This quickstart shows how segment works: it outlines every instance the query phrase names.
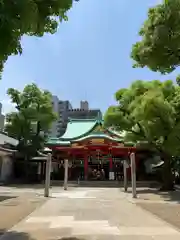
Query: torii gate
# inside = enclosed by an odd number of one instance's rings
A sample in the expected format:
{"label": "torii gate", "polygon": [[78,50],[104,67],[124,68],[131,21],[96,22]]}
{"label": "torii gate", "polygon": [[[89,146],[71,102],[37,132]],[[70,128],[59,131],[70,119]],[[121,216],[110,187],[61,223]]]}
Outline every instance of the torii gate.
{"label": "torii gate", "polygon": [[[49,197],[50,180],[51,170],[52,155],[50,152],[51,151],[49,148],[49,153],[47,155],[43,155],[47,157],[46,165],[46,169],[45,184],[44,195],[45,197]],[[131,173],[132,191],[132,197],[135,198],[137,197],[136,188],[136,166],[135,157],[135,153],[131,153],[130,155],[131,169]],[[64,190],[67,190],[68,188],[68,159],[65,159],[65,165],[64,170],[65,172],[64,177]],[[126,193],[127,191],[128,186],[127,181],[127,162],[128,161],[124,160],[124,189]]]}

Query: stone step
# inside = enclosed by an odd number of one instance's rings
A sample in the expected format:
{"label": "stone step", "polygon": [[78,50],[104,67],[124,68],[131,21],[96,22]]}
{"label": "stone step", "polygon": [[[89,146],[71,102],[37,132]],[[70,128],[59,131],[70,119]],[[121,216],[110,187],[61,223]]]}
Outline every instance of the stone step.
{"label": "stone step", "polygon": [[[76,181],[68,181],[68,185],[70,186],[74,186],[97,187],[123,187],[124,184],[123,181],[79,181],[79,183]],[[136,185],[138,186],[136,187],[154,187],[158,186],[158,183],[154,181],[137,181]],[[63,186],[64,182],[62,181],[57,180],[53,180],[52,182],[51,180],[51,186]],[[128,185],[131,186],[131,182],[129,182]]]}

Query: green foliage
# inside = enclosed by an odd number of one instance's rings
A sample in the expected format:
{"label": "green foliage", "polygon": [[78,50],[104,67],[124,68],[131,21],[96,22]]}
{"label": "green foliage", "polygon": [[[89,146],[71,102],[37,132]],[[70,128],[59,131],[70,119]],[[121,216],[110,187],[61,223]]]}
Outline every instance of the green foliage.
{"label": "green foliage", "polygon": [[44,35],[44,33],[50,33],[52,34],[56,32],[58,25],[58,21],[57,17],[59,17],[59,21],[67,20],[67,11],[71,8],[73,0],[11,0],[0,0],[0,37],[0,72],[2,71],[4,63],[10,55],[22,54],[22,47],[20,42],[21,38],[24,34],[31,36],[36,36],[40,37]]}
{"label": "green foliage", "polygon": [[170,155],[179,155],[180,146],[180,86],[174,85],[172,81],[168,80],[169,81],[161,82],[156,80],[150,82],[140,81],[136,81],[127,89],[120,89],[116,94],[116,100],[118,101],[118,105],[109,108],[105,115],[105,125],[114,127],[120,131],[126,130],[127,134],[126,137],[128,141],[133,141],[136,143],[140,141],[148,141],[148,144],[161,152],[165,152]]}
{"label": "green foliage", "polygon": [[[167,80],[169,81],[162,82],[155,80],[150,82],[142,81],[136,81],[127,89],[120,89],[115,95],[118,105],[109,108],[106,113],[104,119],[105,126],[112,126],[120,131],[126,130],[125,141],[130,141],[136,143],[145,144],[149,148],[156,151],[164,162],[162,174],[163,184],[163,190],[172,190],[173,186],[173,181],[171,167],[172,169],[172,156],[176,157],[180,155],[180,85],[174,85],[173,81]],[[177,79],[177,84],[179,81],[179,76]]]}
{"label": "green foliage", "polygon": [[18,139],[20,143],[18,148],[25,154],[31,155],[35,155],[38,149],[41,149],[44,143],[45,137],[41,134],[47,132],[50,127],[52,123],[57,117],[53,111],[51,100],[52,102],[52,95],[47,91],[43,91],[38,88],[35,84],[31,84],[26,86],[22,92],[12,88],[8,89],[8,94],[15,105],[17,112],[13,112],[7,115],[7,120],[6,118],[7,123],[5,128],[9,135],[13,137]]}
{"label": "green foliage", "polygon": [[175,69],[180,65],[180,12],[180,0],[164,0],[163,3],[149,9],[148,17],[144,24],[140,30],[139,35],[143,38],[139,41],[133,45],[131,56],[135,62],[134,67],[144,67],[146,66],[150,69],[154,71],[158,71],[164,74],[172,72]]}

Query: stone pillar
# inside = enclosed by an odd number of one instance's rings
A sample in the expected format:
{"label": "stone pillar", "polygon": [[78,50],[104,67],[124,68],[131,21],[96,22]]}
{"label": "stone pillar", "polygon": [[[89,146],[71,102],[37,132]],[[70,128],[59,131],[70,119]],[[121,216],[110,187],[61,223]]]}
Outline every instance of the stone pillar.
{"label": "stone pillar", "polygon": [[68,159],[65,159],[64,162],[64,190],[67,190],[68,178]]}
{"label": "stone pillar", "polygon": [[124,191],[127,192],[128,186],[127,172],[127,160],[124,160],[123,163],[124,177]]}
{"label": "stone pillar", "polygon": [[45,180],[45,184],[44,195],[45,197],[49,197],[50,180],[51,176],[51,155],[52,154],[48,153],[46,164],[46,169]]}
{"label": "stone pillar", "polygon": [[135,153],[131,153],[130,157],[131,161],[131,174],[132,188],[132,197],[135,198],[137,197],[136,188],[136,166],[135,157]]}
{"label": "stone pillar", "polygon": [[109,180],[114,180],[113,177],[114,179],[113,165],[113,159],[111,154],[110,153],[109,162]]}

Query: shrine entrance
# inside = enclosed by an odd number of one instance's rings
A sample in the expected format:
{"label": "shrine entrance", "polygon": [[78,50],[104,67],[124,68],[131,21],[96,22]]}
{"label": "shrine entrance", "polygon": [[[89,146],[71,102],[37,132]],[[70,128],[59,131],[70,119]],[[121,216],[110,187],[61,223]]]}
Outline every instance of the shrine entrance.
{"label": "shrine entrance", "polygon": [[109,161],[106,159],[92,158],[90,155],[88,162],[88,173],[87,180],[101,180],[99,181],[105,180],[109,180]]}
{"label": "shrine entrance", "polygon": [[[53,167],[52,180],[62,180],[64,177],[64,160],[60,157],[64,155],[63,152],[65,153],[64,159],[68,159],[68,179],[73,181],[82,180],[90,180],[102,181],[109,180],[113,181],[114,180],[119,181],[123,180],[123,162],[129,158],[129,154],[135,149],[131,148],[119,148],[113,149],[113,148],[105,150],[104,147],[95,146],[91,147],[87,146],[87,147],[78,148],[74,148],[68,149],[68,155],[66,149],[67,148],[61,148],[61,155],[58,156],[58,152],[55,152],[56,160],[52,165],[57,167]],[[130,165],[127,169],[127,175],[130,179]],[[53,154],[53,160],[54,158],[54,152]]]}
{"label": "shrine entrance", "polygon": [[[132,197],[135,198],[137,197],[136,188],[136,168],[135,153],[132,152],[130,155],[131,169],[131,173],[132,191]],[[49,191],[51,176],[51,169],[52,155],[50,154],[49,153],[47,157],[46,168],[45,187],[44,192],[44,196],[47,197],[49,196]],[[123,163],[123,167],[124,183],[124,189],[126,193],[127,191],[128,186],[127,175],[128,161],[124,159]],[[68,159],[65,159],[64,162],[64,190],[67,190],[68,182]],[[96,178],[99,177],[100,173],[103,169],[97,169],[96,176]],[[112,173],[112,169],[110,167],[111,173],[110,171],[109,174]],[[94,179],[97,180],[101,180],[99,179]],[[105,177],[104,173],[103,176]]]}
{"label": "shrine entrance", "polygon": [[[57,159],[55,160],[59,163],[65,159],[68,159],[68,176],[70,180],[77,180],[77,178],[83,180],[121,180],[123,175],[123,160],[128,159],[131,153],[136,151],[136,147],[134,147],[132,143],[124,143],[120,134],[104,127],[102,119],[70,119],[68,123],[66,131],[61,138],[52,138],[47,141],[46,146],[52,150],[53,157]],[[130,166],[127,170],[127,176],[130,177]]]}
{"label": "shrine entrance", "polygon": [[[122,162],[129,162],[130,157],[131,153],[136,153],[136,148],[133,143],[127,143],[123,141],[124,137],[119,131],[119,133],[110,128],[106,128],[103,123],[103,119],[99,117],[95,119],[69,119],[67,126],[66,131],[60,138],[49,138],[46,144],[46,146],[52,150],[52,154],[56,156],[56,161],[59,162],[62,160],[65,160],[64,168],[66,169],[65,174],[69,180],[73,178],[77,177],[83,180],[118,180],[122,178],[123,173]],[[131,179],[131,166],[127,164],[126,170],[126,174],[127,178]],[[65,167],[66,163],[69,165]]]}

